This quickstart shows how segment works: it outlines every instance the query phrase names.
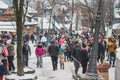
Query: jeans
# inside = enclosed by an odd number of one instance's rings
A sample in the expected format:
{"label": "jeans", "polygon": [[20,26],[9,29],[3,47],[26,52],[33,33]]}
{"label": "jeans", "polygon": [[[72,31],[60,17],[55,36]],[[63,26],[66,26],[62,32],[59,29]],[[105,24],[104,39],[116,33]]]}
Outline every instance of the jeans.
{"label": "jeans", "polygon": [[[115,66],[116,55],[113,51],[111,54],[110,52],[110,58],[109,63],[110,65]],[[113,61],[113,65],[112,64]]]}
{"label": "jeans", "polygon": [[9,71],[11,71],[13,69],[14,71],[15,67],[13,61],[14,60],[14,56],[8,56],[9,67]]}
{"label": "jeans", "polygon": [[74,61],[75,71],[76,76],[78,72],[80,66],[78,62]]}
{"label": "jeans", "polygon": [[43,65],[43,57],[41,56],[37,56],[37,67],[41,67],[42,69]]}
{"label": "jeans", "polygon": [[60,63],[60,69],[64,69],[64,63]]}
{"label": "jeans", "polygon": [[23,62],[24,66],[27,66],[28,68],[28,55],[24,55],[23,53]]}
{"label": "jeans", "polygon": [[69,60],[69,52],[64,52],[65,57],[65,61],[68,60]]}

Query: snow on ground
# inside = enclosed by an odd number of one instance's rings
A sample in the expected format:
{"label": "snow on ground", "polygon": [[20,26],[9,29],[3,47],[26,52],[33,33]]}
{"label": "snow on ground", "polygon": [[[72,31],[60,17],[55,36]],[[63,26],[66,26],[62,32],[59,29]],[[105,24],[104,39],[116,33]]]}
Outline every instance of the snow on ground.
{"label": "snow on ground", "polygon": [[[38,79],[36,80],[73,80],[72,77],[72,76],[74,73],[74,66],[73,62],[65,62],[65,70],[61,70],[60,68],[59,61],[58,64],[58,70],[54,71],[53,72],[51,59],[48,55],[48,57],[43,57],[43,68],[37,68],[36,64],[37,60],[36,56],[35,55],[35,49],[34,45],[30,42],[31,51],[32,53],[30,57],[29,58],[29,65],[28,66],[34,69],[35,69],[35,73],[38,77]],[[16,58],[14,62],[15,62],[15,66],[17,63],[16,62]]]}
{"label": "snow on ground", "polygon": [[[35,49],[34,45],[30,42],[30,45],[32,54],[29,58],[29,67],[33,68],[34,70],[35,68],[35,74],[37,75],[38,79],[36,80],[73,80],[72,76],[74,73],[74,66],[73,62],[65,62],[65,70],[61,70],[60,67],[59,62],[58,65],[58,70],[54,71],[53,72],[52,66],[51,59],[48,55],[48,57],[43,57],[43,68],[37,68],[36,64],[37,60],[36,56],[35,55]],[[115,68],[110,68],[109,71],[109,80],[114,80],[114,76]],[[82,69],[81,66],[78,73],[81,74],[82,74]],[[16,62],[16,58],[15,61],[15,66],[17,63]]]}
{"label": "snow on ground", "polygon": [[65,70],[60,70],[59,63],[58,64],[58,70],[54,71],[53,72],[51,58],[49,57],[43,57],[43,68],[37,68],[36,64],[37,60],[36,56],[35,58],[35,52],[34,54],[35,49],[36,48],[32,46],[34,45],[31,45],[32,49],[32,56],[30,58],[29,62],[29,66],[35,69],[36,71],[37,76],[38,74],[38,80],[72,80],[72,73],[70,69],[72,69],[70,68],[74,69],[73,65],[74,67],[73,62],[66,62],[65,65]]}

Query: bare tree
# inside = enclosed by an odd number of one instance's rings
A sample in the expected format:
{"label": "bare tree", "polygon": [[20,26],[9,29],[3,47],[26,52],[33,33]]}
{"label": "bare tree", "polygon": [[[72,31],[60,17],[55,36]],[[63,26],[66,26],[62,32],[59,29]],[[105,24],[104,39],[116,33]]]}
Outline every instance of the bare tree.
{"label": "bare tree", "polygon": [[[96,15],[98,3],[98,0],[95,0],[90,3],[92,4],[89,4],[87,0],[84,0],[85,4],[84,5],[81,1],[80,3],[80,7],[82,11],[81,11],[84,17],[86,17],[85,20],[86,18],[89,22],[87,23],[90,23],[90,27],[92,31],[93,31],[93,30],[95,26]],[[104,30],[104,27],[105,23],[109,23],[107,22],[111,23],[113,19],[113,7],[114,1],[112,0],[105,0],[103,1],[102,12],[103,14],[101,16],[101,29]]]}
{"label": "bare tree", "polygon": [[[17,30],[16,28],[17,36],[17,75],[22,76],[24,75],[23,64],[23,59],[22,50],[23,36],[23,29],[25,21],[25,16],[27,12],[28,2],[30,1],[26,0],[13,0],[13,5],[16,16],[16,24]],[[24,13],[24,6],[26,10]]]}
{"label": "bare tree", "polygon": [[95,23],[96,16],[97,8],[97,2],[95,1],[91,3],[91,5],[86,1],[88,0],[84,0],[85,4],[84,5],[81,1],[80,3],[81,11],[83,15],[85,18],[86,19],[88,20],[86,21],[90,21],[87,23],[90,23],[91,30],[93,31],[93,30]]}

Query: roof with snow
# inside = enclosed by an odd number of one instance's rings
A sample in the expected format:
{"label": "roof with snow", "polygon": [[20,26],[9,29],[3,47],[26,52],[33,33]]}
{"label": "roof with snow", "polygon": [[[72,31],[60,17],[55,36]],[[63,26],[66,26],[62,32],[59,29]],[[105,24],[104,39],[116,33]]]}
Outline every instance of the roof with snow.
{"label": "roof with snow", "polygon": [[5,3],[11,7],[13,6],[12,1],[13,0],[0,0],[1,1]]}
{"label": "roof with snow", "polygon": [[11,21],[10,22],[6,22],[0,21],[0,31],[5,31],[16,32],[16,23]]}
{"label": "roof with snow", "polygon": [[28,13],[36,13],[38,12],[34,9],[30,7],[28,7]]}
{"label": "roof with snow", "polygon": [[120,23],[117,23],[113,25],[112,29],[120,29]]}
{"label": "roof with snow", "polygon": [[27,17],[33,17],[33,16],[27,13],[26,16]]}
{"label": "roof with snow", "polygon": [[35,21],[34,22],[30,22],[26,21],[25,24],[26,25],[37,25],[39,23]]}
{"label": "roof with snow", "polygon": [[6,22],[0,21],[0,26],[7,26],[14,25],[15,27],[16,23],[17,22],[12,21]]}
{"label": "roof with snow", "polygon": [[0,9],[6,9],[10,6],[8,5],[7,4],[0,0]]}

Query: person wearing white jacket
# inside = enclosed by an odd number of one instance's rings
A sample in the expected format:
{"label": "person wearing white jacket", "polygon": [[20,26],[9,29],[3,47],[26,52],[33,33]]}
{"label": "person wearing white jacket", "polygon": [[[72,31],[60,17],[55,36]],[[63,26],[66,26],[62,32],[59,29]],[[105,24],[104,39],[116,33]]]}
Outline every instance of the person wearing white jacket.
{"label": "person wearing white jacket", "polygon": [[42,42],[44,47],[46,47],[47,39],[44,35],[43,35],[41,39],[41,43]]}

